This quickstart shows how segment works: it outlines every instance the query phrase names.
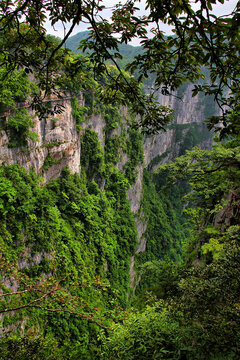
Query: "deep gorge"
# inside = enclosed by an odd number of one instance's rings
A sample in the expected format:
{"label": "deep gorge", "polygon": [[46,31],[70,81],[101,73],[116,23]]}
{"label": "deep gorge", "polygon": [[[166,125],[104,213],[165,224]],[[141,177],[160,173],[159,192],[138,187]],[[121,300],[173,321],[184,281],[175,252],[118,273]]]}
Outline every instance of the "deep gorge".
{"label": "deep gorge", "polygon": [[[161,194],[161,190],[157,189],[159,181],[157,176],[153,177],[152,172],[158,165],[183,153],[195,145],[207,148],[211,145],[211,137],[202,122],[190,122],[191,114],[183,108],[180,114],[176,111],[176,120],[166,132],[151,136],[145,136],[127,125],[129,114],[127,108],[101,105],[95,98],[95,108],[89,108],[82,91],[78,96],[68,96],[59,103],[65,107],[62,113],[40,120],[30,111],[33,121],[32,131],[37,135],[37,141],[28,140],[27,147],[9,146],[9,134],[4,128],[1,132],[1,144],[0,151],[2,184],[7,181],[8,192],[3,192],[2,214],[3,220],[1,234],[4,244],[4,252],[18,257],[18,269],[24,270],[30,276],[39,276],[44,273],[52,272],[55,265],[58,279],[71,270],[83,281],[92,281],[97,275],[107,280],[111,286],[119,291],[118,300],[121,306],[126,306],[131,299],[139,282],[138,267],[150,260],[160,260],[167,256],[174,261],[181,261],[181,247],[188,230],[182,229],[183,224],[181,198],[184,192],[172,189],[169,194]],[[21,315],[3,317],[4,329],[10,329],[12,320],[16,325],[16,316],[25,332],[41,324],[37,322],[21,320]],[[9,288],[16,291],[19,286],[17,282],[4,284]],[[194,103],[191,109],[194,115],[198,103]],[[58,100],[53,98],[50,103],[52,107]],[[184,99],[189,106],[191,99]],[[51,323],[47,320],[51,332]],[[94,299],[97,303],[102,299]]]}
{"label": "deep gorge", "polygon": [[[210,15],[213,1],[201,2],[201,8],[196,12],[187,1],[170,4],[164,0],[160,3],[148,2],[150,13],[145,17],[135,17],[135,1],[113,7],[111,21],[103,20],[100,15],[105,6],[93,1],[41,2],[39,7],[33,2],[4,2],[0,8],[0,178],[0,359],[33,360],[98,360],[102,359],[141,360],[151,359],[192,360],[233,360],[239,358],[240,311],[239,234],[240,211],[239,104],[237,10],[226,18]],[[73,21],[62,39],[48,34],[44,26],[49,11],[51,25]],[[69,37],[75,25],[82,22],[90,22],[92,30]],[[175,35],[165,36],[158,26],[160,20],[175,27]],[[142,40],[140,48],[127,45],[136,35]],[[145,26],[153,23],[157,25],[149,39]]]}

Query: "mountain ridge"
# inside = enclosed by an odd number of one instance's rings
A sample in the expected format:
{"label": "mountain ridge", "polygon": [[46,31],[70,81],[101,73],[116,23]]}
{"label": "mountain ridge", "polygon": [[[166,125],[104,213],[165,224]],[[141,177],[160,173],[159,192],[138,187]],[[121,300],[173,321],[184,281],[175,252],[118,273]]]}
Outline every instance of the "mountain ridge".
{"label": "mountain ridge", "polygon": [[[83,53],[80,49],[78,49],[80,41],[84,40],[88,37],[89,31],[82,31],[68,38],[65,44],[66,48],[68,48],[77,54],[78,53]],[[123,44],[119,43],[118,45],[120,54],[129,59],[133,61],[134,57],[143,52],[143,48],[140,46],[135,46],[127,44]],[[87,52],[86,52],[83,54],[87,54]]]}

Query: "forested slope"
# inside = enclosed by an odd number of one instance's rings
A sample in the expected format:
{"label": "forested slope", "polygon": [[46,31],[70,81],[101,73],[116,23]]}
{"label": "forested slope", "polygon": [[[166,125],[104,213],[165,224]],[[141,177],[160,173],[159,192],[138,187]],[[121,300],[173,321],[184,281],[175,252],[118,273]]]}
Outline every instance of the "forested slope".
{"label": "forested slope", "polygon": [[[0,177],[0,262],[1,272],[0,299],[1,331],[1,359],[188,359],[233,360],[239,357],[239,161],[239,5],[228,15],[217,17],[213,11],[214,0],[198,2],[199,9],[195,10],[190,1],[147,1],[149,13],[140,17],[134,0],[112,7],[111,22],[104,18],[105,4],[93,1],[61,1],[52,2],[4,2],[0,4],[0,116],[1,120]],[[64,46],[74,27],[82,22],[88,22],[91,27],[90,37],[82,42],[82,49],[88,50],[88,57],[74,54]],[[129,73],[122,69],[120,47],[137,36],[142,39],[143,48],[126,67]],[[70,28],[61,40],[48,35],[45,29],[47,15],[53,27],[59,20],[64,26],[71,22]],[[158,24],[162,21],[174,27],[175,36],[166,38]],[[215,143],[212,147],[212,135],[201,122],[208,116],[208,129],[215,131]],[[153,37],[149,37],[146,28],[153,25]],[[212,99],[221,111],[216,114]],[[169,105],[177,111],[174,117]]]}
{"label": "forested slope", "polygon": [[[162,148],[151,156],[151,147],[146,150],[144,136],[127,124],[135,119],[130,110],[119,105],[104,105],[99,96],[98,83],[88,74],[89,87],[82,89],[80,83],[77,88],[73,88],[74,84],[64,83],[66,94],[59,100],[53,97],[45,101],[52,107],[60,104],[65,108],[59,113],[41,119],[28,105],[36,86],[24,73],[16,73],[5,85],[6,98],[2,98],[1,162],[1,252],[2,294],[6,294],[2,299],[2,345],[5,349],[1,358],[13,358],[17,350],[22,357],[72,358],[79,357],[90,359],[100,356],[100,347],[96,335],[101,328],[110,329],[116,321],[122,318],[130,305],[141,265],[147,260],[160,259],[167,255],[174,261],[181,261],[182,255],[181,245],[189,231],[181,229],[181,194],[176,190],[171,198],[155,189],[148,167],[158,163]],[[171,130],[171,140],[167,142],[169,154],[176,134],[175,128]],[[135,264],[133,260],[142,240],[144,236],[145,249],[139,250]],[[150,165],[143,157],[153,158]],[[144,231],[136,231],[142,223]],[[51,353],[51,346],[55,346],[55,352]],[[158,136],[154,142],[156,148]],[[17,92],[21,85],[21,93]]]}

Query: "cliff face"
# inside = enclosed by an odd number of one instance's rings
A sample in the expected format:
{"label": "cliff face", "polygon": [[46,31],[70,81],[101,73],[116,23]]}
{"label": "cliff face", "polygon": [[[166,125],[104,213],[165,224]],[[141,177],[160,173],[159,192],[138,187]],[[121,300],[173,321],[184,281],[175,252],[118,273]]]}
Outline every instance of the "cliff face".
{"label": "cliff face", "polygon": [[[179,155],[185,149],[197,144],[202,147],[209,147],[212,140],[203,125],[203,121],[205,112],[204,104],[200,102],[200,98],[191,98],[192,87],[188,85],[185,90],[182,101],[175,97],[167,97],[159,96],[159,100],[163,105],[172,106],[175,111],[175,118],[173,124],[166,131],[153,136],[146,136],[143,140],[143,147],[144,161],[136,166],[136,178],[128,192],[128,199],[130,203],[132,212],[135,216],[136,227],[138,234],[138,246],[135,253],[145,252],[146,247],[146,239],[144,235],[147,228],[147,221],[141,208],[141,203],[143,188],[143,172],[145,167],[152,171],[160,164]],[[29,114],[33,117],[34,126],[32,130],[38,135],[38,142],[28,141],[27,150],[19,147],[9,147],[9,135],[6,130],[1,130],[0,137],[0,164],[18,164],[28,170],[32,167],[43,178],[45,183],[59,176],[64,166],[68,166],[72,173],[80,173],[81,153],[81,142],[76,125],[76,121],[73,117],[72,113],[71,98],[66,98],[62,100],[52,100],[52,105],[57,102],[64,106],[64,111],[50,118],[39,120],[33,111],[29,110]],[[81,124],[81,130],[82,136],[86,129],[90,127],[92,131],[96,132],[102,149],[106,146],[108,139],[112,138],[113,142],[123,136],[126,145],[129,135],[126,130],[126,124],[123,117],[127,117],[127,109],[120,109],[120,124],[107,130],[106,118],[100,113],[89,116],[86,121]],[[119,148],[119,156],[115,163],[117,168],[124,171],[129,155],[126,147]],[[132,255],[130,265],[131,285],[133,288],[135,282],[134,257]],[[82,93],[78,99],[78,105],[83,107],[84,103]],[[101,190],[103,190],[105,182],[101,181]]]}
{"label": "cliff face", "polygon": [[[6,130],[1,130],[0,135],[0,163],[11,164],[16,163],[28,169],[32,166],[35,171],[43,176],[46,182],[53,178],[58,177],[63,167],[67,164],[72,173],[79,172],[80,160],[80,140],[72,114],[71,99],[66,98],[62,100],[52,100],[52,105],[57,102],[64,106],[64,111],[60,114],[45,119],[39,120],[32,110],[29,109],[29,114],[32,116],[34,124],[32,131],[36,133],[38,137],[38,142],[28,141],[28,148],[23,150],[17,147],[9,148],[9,138]],[[192,85],[187,85],[183,93],[182,99],[176,96],[167,96],[159,95],[158,99],[161,104],[174,108],[174,115],[173,128],[169,127],[166,132],[162,132],[153,136],[146,136],[143,143],[144,155],[144,167],[151,165],[152,169],[157,167],[161,163],[179,155],[180,146],[187,133],[188,125],[195,124],[199,126],[199,132],[203,132],[202,125],[206,114],[209,109],[209,104],[204,103],[199,96],[192,98]],[[105,122],[101,114],[94,114],[85,122],[81,125],[83,130],[90,126],[93,130],[97,132],[100,143],[104,148],[105,138],[105,131],[104,133]],[[141,193],[141,179],[142,167],[139,167],[139,174],[136,182],[129,191],[129,198],[132,203],[132,208],[133,212],[138,212],[139,193]],[[199,140],[199,146],[208,148],[211,143],[211,137]],[[121,160],[117,165],[120,169],[127,159],[124,153]],[[217,111],[212,103],[210,104],[211,112],[216,113]],[[80,107],[83,104],[82,93],[78,99]],[[181,139],[177,139],[177,132],[181,131],[182,135]],[[115,135],[118,132],[116,128],[111,135]],[[121,110],[126,116],[126,110]],[[154,164],[151,163],[155,160]]]}
{"label": "cliff face", "polygon": [[[57,102],[64,106],[64,110],[61,114],[57,114],[50,118],[40,120],[30,108],[29,113],[32,117],[34,125],[31,130],[37,134],[38,138],[37,142],[29,141],[26,149],[22,149],[18,147],[9,148],[9,138],[8,134],[5,130],[1,130],[0,137],[0,164],[18,164],[28,170],[32,167],[39,175],[43,176],[45,182],[47,182],[51,179],[59,176],[63,167],[68,165],[72,173],[79,172],[80,160],[80,139],[76,129],[76,125],[72,115],[71,99],[67,98],[63,100],[55,100],[51,102],[53,107],[55,102]],[[82,99],[79,97],[79,103],[82,104]]]}
{"label": "cliff face", "polygon": [[179,124],[198,123],[203,123],[206,118],[210,116],[215,114],[218,110],[216,106],[211,97],[205,97],[200,93],[193,97],[192,96],[192,92],[195,85],[187,83],[181,86],[178,91],[169,96],[165,96],[158,93],[157,97],[159,102],[163,105],[168,106],[174,110],[174,121]]}
{"label": "cliff face", "polygon": [[[144,217],[144,213],[141,209],[141,202],[143,187],[143,168],[146,168],[152,172],[161,164],[170,160],[184,153],[184,151],[197,145],[201,148],[209,149],[212,144],[212,136],[208,131],[204,123],[205,119],[213,114],[217,115],[219,110],[215,106],[212,100],[205,101],[198,95],[193,99],[192,94],[193,85],[189,84],[179,89],[181,90],[173,96],[168,96],[158,95],[158,100],[161,104],[169,107],[174,110],[174,117],[173,124],[168,128],[166,132],[162,132],[153,136],[146,136],[143,143],[144,159],[144,165],[140,167],[137,180],[129,191],[128,196],[131,203],[131,208],[134,213],[138,235],[138,246],[136,254],[146,251],[147,240],[145,235],[148,225],[148,220]],[[139,276],[136,279],[136,272],[134,268],[135,259],[134,255],[131,259],[130,271],[131,279],[131,287],[135,289],[140,280]]]}
{"label": "cliff face", "polygon": [[192,91],[195,85],[189,84],[183,84],[177,92],[170,96],[165,96],[159,93],[157,95],[157,99],[161,105],[167,106],[173,109],[174,118],[173,122],[165,133],[160,133],[154,136],[146,138],[144,142],[144,152],[145,166],[148,167],[150,165],[152,171],[160,164],[181,155],[181,149],[184,142],[188,140],[188,137],[193,136],[189,132],[189,128],[194,126],[199,136],[192,140],[192,144],[188,144],[188,149],[192,146],[198,145],[199,147],[209,149],[212,143],[212,136],[205,129],[204,122],[208,117],[219,114],[220,110],[210,97],[204,97],[200,94],[198,94],[194,97],[192,97]]}
{"label": "cliff face", "polygon": [[[143,144],[144,158],[144,165],[139,168],[139,172],[137,180],[129,191],[129,198],[132,210],[135,214],[139,213],[142,190],[142,180],[143,168],[147,168],[153,172],[159,165],[180,155],[187,149],[197,145],[202,148],[209,149],[212,144],[212,137],[206,128],[204,124],[207,114],[211,115],[213,114],[217,115],[219,111],[211,100],[204,102],[200,95],[193,98],[192,93],[193,85],[189,84],[179,89],[179,93],[172,96],[165,96],[158,93],[158,101],[163,105],[173,108],[174,112],[174,118],[173,123],[165,132],[161,132],[153,136],[145,136]],[[136,252],[145,251],[146,241],[143,235],[146,230],[146,226],[138,218],[137,226],[139,237],[139,247]]]}

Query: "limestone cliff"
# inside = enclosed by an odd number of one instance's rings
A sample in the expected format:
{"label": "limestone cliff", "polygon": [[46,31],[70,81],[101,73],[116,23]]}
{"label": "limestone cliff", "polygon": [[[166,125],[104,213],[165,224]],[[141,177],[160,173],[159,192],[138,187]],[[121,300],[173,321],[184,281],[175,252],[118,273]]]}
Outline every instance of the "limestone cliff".
{"label": "limestone cliff", "polygon": [[[209,147],[212,140],[208,133],[203,126],[204,114],[206,114],[205,104],[198,98],[191,98],[192,86],[187,84],[182,100],[174,96],[170,97],[159,96],[159,101],[164,105],[172,106],[175,111],[174,123],[166,131],[153,136],[145,136],[143,143],[144,163],[137,165],[137,177],[128,192],[128,196],[135,218],[139,244],[136,253],[144,252],[146,247],[146,240],[144,236],[147,226],[141,207],[143,169],[147,168],[152,172],[159,164],[175,157],[187,148],[197,144],[203,147]],[[51,117],[40,120],[30,108],[29,113],[33,118],[34,126],[32,130],[38,135],[38,142],[28,141],[28,147],[24,149],[17,147],[9,147],[9,137],[7,131],[2,129],[0,135],[0,164],[18,164],[28,169],[33,167],[36,172],[43,177],[45,182],[59,176],[63,167],[67,165],[72,173],[80,173],[81,147],[81,142],[72,113],[71,98],[67,97],[61,100],[55,99],[51,100],[53,107],[56,101],[64,106],[64,111]],[[120,109],[121,124],[110,131],[106,135],[106,121],[100,112],[86,117],[86,121],[81,124],[82,134],[89,127],[98,134],[98,138],[103,149],[107,138],[121,135],[126,126],[124,119],[127,115],[127,109]],[[119,169],[123,170],[128,158],[126,149],[121,149],[116,165]],[[134,255],[131,259],[130,271],[131,275],[131,286],[134,287]],[[84,101],[81,93],[78,99],[79,106],[84,106]],[[100,188],[104,189],[104,181]]]}
{"label": "limestone cliff", "polygon": [[[57,99],[51,100],[53,107],[56,102],[64,107],[64,111],[51,117],[39,120],[33,111],[29,109],[29,113],[33,118],[34,126],[32,130],[38,135],[38,142],[28,141],[28,149],[23,149],[16,147],[9,147],[9,140],[7,132],[2,129],[0,133],[0,163],[11,164],[16,163],[28,169],[32,166],[37,173],[41,174],[46,181],[59,175],[63,166],[68,165],[72,172],[79,172],[80,160],[80,140],[76,129],[76,125],[72,115],[71,100],[69,96],[61,100]],[[169,127],[166,132],[162,132],[153,136],[146,136],[144,140],[144,167],[151,165],[152,169],[156,167],[161,163],[169,159],[179,155],[180,146],[187,132],[189,124],[198,124],[200,133],[204,130],[202,126],[206,113],[209,109],[209,104],[204,103],[199,96],[192,98],[192,85],[187,85],[184,91],[182,99],[175,96],[167,96],[159,95],[159,101],[164,105],[171,106],[174,110],[174,116],[173,127]],[[101,114],[93,114],[82,125],[83,130],[90,126],[93,130],[97,132],[102,147],[104,147],[105,137],[104,129],[105,122]],[[141,175],[142,169],[140,166],[138,179],[129,192],[129,198],[132,203],[132,209],[135,213],[138,211],[139,193],[141,193]],[[204,147],[209,147],[211,140],[209,137],[205,139],[201,139],[200,145]],[[117,164],[120,169],[126,161],[126,154],[122,154],[122,160]],[[79,97],[79,106],[83,105],[82,93]],[[179,132],[183,133],[181,139],[176,138]],[[212,102],[212,111],[217,112]],[[126,116],[126,110],[121,110]],[[116,130],[111,135],[116,134]],[[155,160],[155,164],[151,164]]]}
{"label": "limestone cliff", "polygon": [[[206,130],[204,122],[208,117],[219,114],[220,110],[216,105],[211,97],[205,97],[199,93],[194,97],[192,97],[192,92],[194,85],[188,83],[181,86],[176,93],[168,96],[164,96],[159,91],[157,94],[157,99],[160,104],[172,108],[174,117],[173,122],[165,133],[160,133],[154,136],[148,137],[145,139],[144,146],[144,155],[146,167],[152,165],[150,170],[154,170],[159,164],[169,160],[177,156],[181,153],[181,147],[188,134],[189,127],[194,125],[199,134],[198,138],[193,141],[193,146],[197,145],[202,148],[210,148],[212,141],[212,137]],[[154,159],[155,159],[155,163],[151,164]],[[192,146],[189,143],[189,148]]]}
{"label": "limestone cliff", "polygon": [[[161,132],[153,136],[145,136],[143,145],[144,153],[144,165],[139,168],[139,172],[137,180],[129,191],[128,196],[131,203],[131,208],[135,215],[136,225],[138,233],[138,239],[139,245],[135,253],[145,252],[147,239],[144,235],[147,229],[147,221],[144,217],[141,208],[142,180],[143,168],[148,168],[148,170],[153,171],[161,164],[174,158],[182,154],[185,150],[197,145],[201,148],[209,149],[212,144],[212,136],[206,128],[204,121],[208,116],[217,115],[219,111],[216,107],[211,99],[203,100],[200,95],[193,98],[192,93],[193,85],[187,84],[179,90],[178,94],[170,96],[164,96],[158,93],[158,101],[163,105],[170,107],[174,110],[174,118],[173,123],[165,132]],[[131,287],[135,288],[139,281],[136,277],[136,273],[134,269],[134,264],[135,260],[133,255],[131,259],[130,273],[131,275]]]}
{"label": "limestone cliff", "polygon": [[[9,147],[9,137],[6,130],[1,130],[0,135],[0,164],[18,164],[26,169],[33,168],[39,175],[43,176],[45,182],[60,175],[62,168],[66,165],[69,167],[72,173],[79,172],[80,158],[80,139],[76,129],[76,125],[72,115],[71,100],[69,96],[62,100],[57,99],[51,100],[52,107],[56,102],[60,105],[64,105],[64,111],[51,117],[40,120],[35,114],[34,110],[28,109],[29,113],[32,117],[34,125],[32,131],[36,133],[38,137],[38,141],[28,141],[28,147],[23,149],[19,147]],[[79,98],[79,103],[82,104],[82,97]],[[6,113],[6,122],[9,115]]]}
{"label": "limestone cliff", "polygon": [[[158,93],[158,101],[163,105],[173,108],[174,112],[174,117],[173,124],[165,131],[152,136],[145,136],[143,145],[144,153],[144,165],[139,168],[139,172],[137,180],[129,191],[129,198],[132,210],[136,215],[140,210],[140,205],[142,189],[142,177],[143,167],[147,168],[152,172],[161,164],[180,155],[185,150],[197,145],[202,148],[210,148],[212,141],[212,137],[204,125],[204,121],[207,115],[216,115],[219,111],[211,100],[205,101],[199,95],[193,98],[192,93],[193,85],[188,84],[180,89],[179,93],[171,96],[164,96]],[[146,225],[141,222],[141,214],[136,220],[139,237],[139,247],[136,252],[145,251],[146,243],[144,236],[146,229]],[[182,98],[179,97],[182,93]],[[185,148],[182,147],[186,144]]]}

